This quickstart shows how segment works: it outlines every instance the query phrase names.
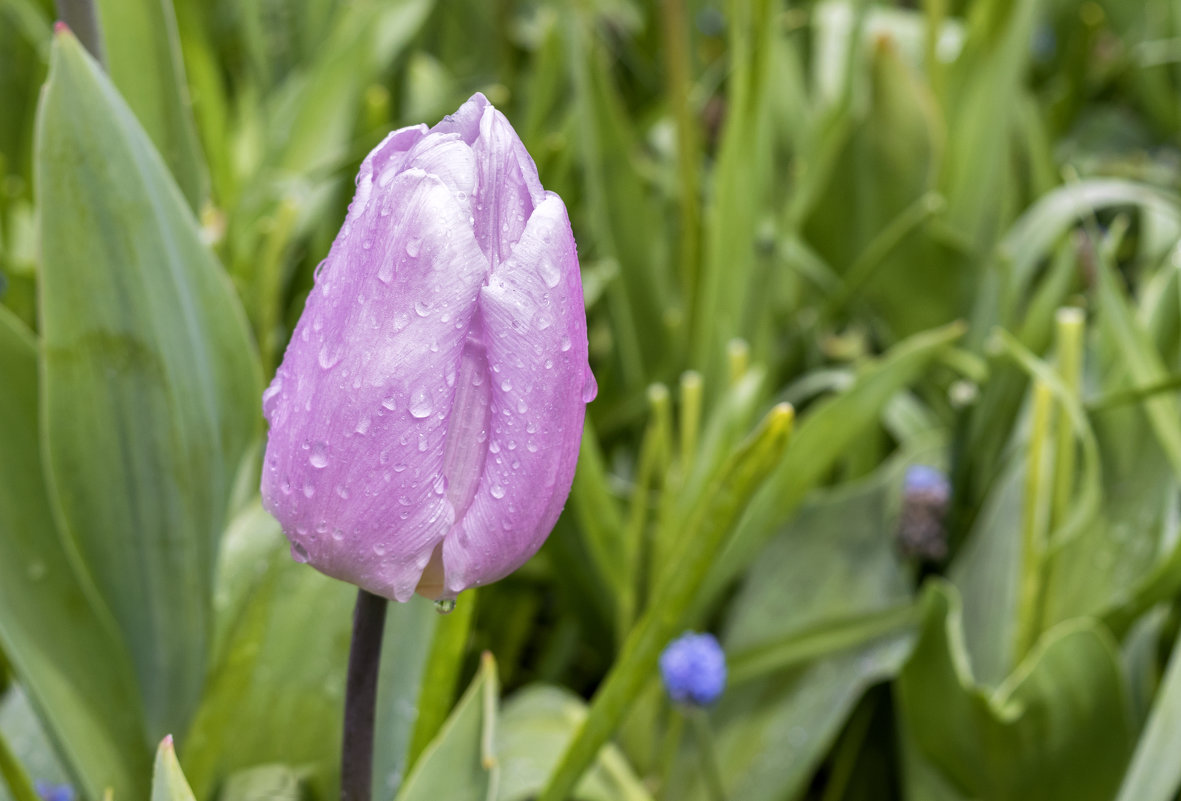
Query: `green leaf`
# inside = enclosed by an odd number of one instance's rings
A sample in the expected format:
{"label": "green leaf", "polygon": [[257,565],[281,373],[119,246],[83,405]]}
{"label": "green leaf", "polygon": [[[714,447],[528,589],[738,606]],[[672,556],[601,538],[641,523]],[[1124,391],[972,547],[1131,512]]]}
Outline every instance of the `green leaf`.
{"label": "green leaf", "polygon": [[782,403],[771,410],[751,436],[733,451],[704,495],[698,500],[673,553],[651,596],[647,610],[632,629],[614,665],[596,693],[588,717],[571,742],[540,797],[541,801],[563,801],[621,722],[628,709],[655,671],[660,652],[679,631],[716,558],[732,535],[736,523],[772,468],[781,461],[790,436],[794,417],[791,407]]}
{"label": "green leaf", "polygon": [[172,737],[168,735],[162,740],[157,751],[151,789],[151,801],[196,801],[193,792],[189,786],[176,756]]}
{"label": "green leaf", "polygon": [[494,751],[494,741],[497,722],[498,685],[495,661],[489,653],[484,653],[479,671],[437,737],[422,755],[396,797],[398,801],[435,801],[442,798],[451,801],[492,801],[496,798],[499,767]]}
{"label": "green leaf", "polygon": [[202,704],[184,742],[188,775],[199,797],[207,798],[221,779],[239,770],[276,762],[308,767],[308,779],[317,795],[328,798],[337,792],[342,707],[355,588],[293,561],[283,540],[260,561],[268,571],[243,606],[225,646],[223,659],[213,667]]}
{"label": "green leaf", "polygon": [[818,485],[845,451],[879,421],[886,405],[897,393],[921,376],[931,362],[964,333],[963,323],[952,324],[918,334],[899,343],[883,356],[864,365],[850,387],[840,394],[814,404],[802,420],[792,446],[768,478],[765,487],[755,499],[726,551],[722,555],[697,603],[701,609],[752,561],[758,551],[797,507],[808,491]]}
{"label": "green leaf", "polygon": [[[375,728],[373,791],[375,799],[391,798],[398,791],[411,765],[411,743],[419,725],[420,714],[419,705],[428,684],[435,681],[434,665],[431,661],[432,645],[443,619],[436,611],[433,604],[416,596],[405,604],[389,603],[386,618],[378,690],[378,704]],[[462,661],[460,655],[452,654],[455,663],[443,669],[450,676],[450,686],[444,698],[447,707],[442,710],[442,718],[433,726],[432,737],[436,734],[451,706]],[[456,605],[475,601],[474,593],[468,593],[474,597],[462,597]]]}
{"label": "green leaf", "polygon": [[[497,757],[501,770],[497,801],[527,801],[537,795],[570,740],[586,717],[586,704],[577,696],[563,688],[533,684],[516,694],[504,706],[499,718],[497,730]],[[651,797],[615,745],[607,743],[573,792],[571,801],[648,801]]]}
{"label": "green leaf", "polygon": [[1161,682],[1146,726],[1137,746],[1127,773],[1119,789],[1117,801],[1169,801],[1175,797],[1181,785],[1181,763],[1175,758],[1176,746],[1181,737],[1181,649],[1175,646],[1167,671]]}
{"label": "green leaf", "polygon": [[418,714],[407,755],[407,766],[411,768],[427,746],[435,737],[444,723],[453,704],[465,650],[471,631],[479,594],[474,588],[465,594],[451,613],[436,621],[429,650],[422,654],[428,672],[416,698]]}
{"label": "green leaf", "polygon": [[948,584],[934,583],[928,596],[928,613],[922,635],[895,686],[903,724],[925,758],[967,796],[985,801],[1105,801],[1113,796],[1123,774],[1132,738],[1126,689],[1112,637],[1093,622],[1082,618],[1059,625],[1047,632],[1004,684],[993,691],[974,683],[964,650],[957,593]]}
{"label": "green leaf", "polygon": [[0,375],[5,376],[5,389],[0,394],[0,528],[0,645],[59,749],[63,759],[88,797],[98,798],[108,785],[124,797],[141,797],[146,791],[150,745],[145,737],[133,675],[125,650],[108,625],[90,608],[59,537],[42,474],[37,395],[37,351],[34,339],[6,308],[0,307]]}
{"label": "green leaf", "polygon": [[17,759],[13,750],[9,745],[3,731],[0,731],[0,777],[14,801],[38,801],[39,797],[34,787],[32,780],[22,765]]}
{"label": "green leaf", "polygon": [[215,560],[233,478],[258,428],[259,377],[256,355],[234,292],[202,239],[192,213],[131,110],[70,33],[55,35],[50,76],[39,111],[36,158],[42,258],[41,291],[43,420],[49,482],[60,503],[62,527],[81,571],[80,579],[119,630],[131,655],[151,738],[186,727],[203,684],[212,623],[211,598]]}
{"label": "green leaf", "polygon": [[186,82],[173,3],[162,0],[97,0],[105,47],[104,52],[111,78],[168,167],[192,211],[199,212],[208,195],[208,175],[198,139]]}
{"label": "green leaf", "polygon": [[[800,794],[868,685],[894,675],[909,653],[916,625],[907,566],[898,559],[894,544],[903,476],[908,460],[897,459],[867,479],[811,496],[797,514],[759,554],[729,609],[724,629],[730,679],[728,688],[711,712],[723,782],[731,798],[771,801]],[[665,792],[665,798],[708,799],[692,749],[687,749],[675,774],[689,774],[694,780],[690,788],[683,777]],[[781,743],[775,759],[767,759],[762,742]]]}

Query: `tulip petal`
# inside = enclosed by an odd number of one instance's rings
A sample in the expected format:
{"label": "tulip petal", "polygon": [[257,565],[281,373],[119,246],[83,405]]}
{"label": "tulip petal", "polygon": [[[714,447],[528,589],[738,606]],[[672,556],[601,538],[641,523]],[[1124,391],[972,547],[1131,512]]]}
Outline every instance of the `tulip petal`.
{"label": "tulip petal", "polygon": [[494,271],[478,297],[490,379],[487,457],[471,504],[443,541],[443,560],[447,593],[451,597],[465,588],[494,581],[515,569],[538,549],[556,521],[571,486],[580,438],[570,432],[581,432],[586,403],[594,388],[587,362],[587,342],[582,293],[575,246],[565,207],[556,194],[546,192],[508,258]]}
{"label": "tulip petal", "polygon": [[543,202],[546,196],[537,174],[536,167],[505,115],[488,105],[480,121],[480,135],[474,146],[479,184],[479,201],[474,214],[476,238],[489,259],[493,271],[507,258],[520,238],[535,208]]}
{"label": "tulip petal", "polygon": [[348,218],[320,272],[276,379],[263,401],[270,429],[262,489],[267,507],[283,524],[296,556],[324,572],[396,600],[408,600],[432,552],[455,521],[442,476],[448,414],[454,402],[456,377],[487,267],[470,228],[470,205],[452,190],[461,177],[451,170],[439,176],[411,164],[438,165],[414,146],[404,154],[405,168],[381,190],[381,206],[367,202],[383,153],[365,162]]}

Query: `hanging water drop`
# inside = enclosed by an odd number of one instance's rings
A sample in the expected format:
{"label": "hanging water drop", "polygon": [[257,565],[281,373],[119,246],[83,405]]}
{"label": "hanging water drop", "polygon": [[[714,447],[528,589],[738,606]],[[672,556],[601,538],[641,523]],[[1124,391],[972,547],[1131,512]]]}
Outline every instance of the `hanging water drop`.
{"label": "hanging water drop", "polygon": [[441,615],[446,615],[451,613],[455,609],[456,605],[455,599],[440,599],[433,602],[437,613]]}

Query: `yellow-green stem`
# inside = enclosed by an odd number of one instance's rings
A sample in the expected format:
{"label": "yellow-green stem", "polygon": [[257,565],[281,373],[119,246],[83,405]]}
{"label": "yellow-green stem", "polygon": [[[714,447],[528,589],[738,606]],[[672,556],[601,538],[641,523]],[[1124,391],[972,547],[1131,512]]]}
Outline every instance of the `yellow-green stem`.
{"label": "yellow-green stem", "polygon": [[1021,578],[1019,588],[1015,659],[1020,660],[1031,649],[1039,634],[1042,579],[1048,527],[1047,480],[1045,465],[1045,455],[1053,408],[1051,388],[1039,379],[1034,386],[1033,407],[1027,462],[1022,532]]}
{"label": "yellow-green stem", "polygon": [[[1055,435],[1055,450],[1051,515],[1051,531],[1068,518],[1076,471],[1076,444],[1071,422],[1067,414],[1060,414],[1057,419]],[[1082,311],[1076,308],[1063,308],[1056,314],[1058,370],[1065,388],[1076,398],[1079,394],[1082,369],[1085,317]]]}

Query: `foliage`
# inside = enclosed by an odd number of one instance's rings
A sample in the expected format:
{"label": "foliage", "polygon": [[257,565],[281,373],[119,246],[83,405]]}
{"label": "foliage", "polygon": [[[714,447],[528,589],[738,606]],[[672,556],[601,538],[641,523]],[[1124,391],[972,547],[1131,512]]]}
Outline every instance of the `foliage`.
{"label": "foliage", "polygon": [[[0,600],[0,800],[28,801],[35,781],[73,784],[82,800],[334,798],[352,589],[290,560],[280,530],[258,505],[261,388],[277,366],[318,264],[341,224],[359,161],[391,128],[435,120],[480,90],[513,121],[547,185],[565,198],[578,239],[599,397],[591,406],[571,500],[542,553],[511,578],[463,596],[449,618],[420,599],[389,609],[380,684],[375,799],[712,799],[702,747],[661,692],[658,652],[685,629],[716,631],[728,654],[730,685],[708,715],[721,782],[730,798],[945,801],[1070,798],[1169,801],[1181,791],[1175,751],[1181,658],[1175,658],[1181,571],[1181,276],[1181,14],[1169,0],[897,0],[576,0],[306,0],[98,0],[102,65],[65,29],[54,34],[49,0],[0,0]],[[951,478],[945,560],[919,562],[896,547],[908,467],[935,465]]]}

